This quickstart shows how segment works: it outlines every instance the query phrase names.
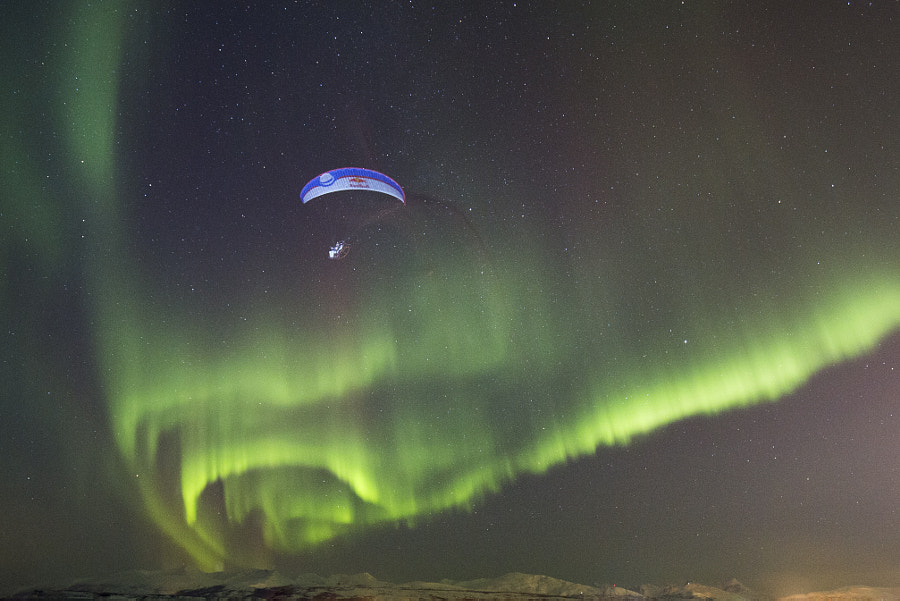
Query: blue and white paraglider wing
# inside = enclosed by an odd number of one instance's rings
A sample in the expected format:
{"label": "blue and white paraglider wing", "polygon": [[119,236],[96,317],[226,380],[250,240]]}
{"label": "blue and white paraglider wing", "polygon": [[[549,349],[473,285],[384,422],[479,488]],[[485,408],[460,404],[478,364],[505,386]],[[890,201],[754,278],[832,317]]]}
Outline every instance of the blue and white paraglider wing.
{"label": "blue and white paraglider wing", "polygon": [[391,178],[377,171],[361,168],[339,168],[322,174],[314,178],[304,186],[301,192],[301,200],[304,205],[311,200],[332,192],[364,190],[383,193],[398,199],[405,204],[405,194],[399,184]]}

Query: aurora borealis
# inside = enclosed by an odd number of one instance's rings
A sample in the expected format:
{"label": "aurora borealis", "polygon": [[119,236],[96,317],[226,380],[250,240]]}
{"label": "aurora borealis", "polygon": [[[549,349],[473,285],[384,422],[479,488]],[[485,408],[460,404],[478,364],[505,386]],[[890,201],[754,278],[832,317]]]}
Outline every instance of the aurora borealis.
{"label": "aurora borealis", "polygon": [[[895,433],[900,389],[900,243],[900,116],[896,110],[899,9],[843,3],[802,6],[664,3],[650,11],[612,2],[545,6],[507,3],[488,9],[406,4],[344,8],[307,2],[259,9],[99,2],[3,9],[2,223],[0,306],[4,322],[2,426],[5,528],[11,582],[125,568],[194,565],[205,570],[250,566],[321,572],[368,571],[386,579],[473,578],[517,570],[591,583],[737,578],[776,592],[861,581],[897,584],[900,537],[894,507],[900,490]],[[299,190],[314,174],[349,164],[379,169],[401,183],[410,199],[401,210],[375,218],[330,215],[300,204]],[[329,235],[354,219],[361,233],[347,259],[327,261]]]}

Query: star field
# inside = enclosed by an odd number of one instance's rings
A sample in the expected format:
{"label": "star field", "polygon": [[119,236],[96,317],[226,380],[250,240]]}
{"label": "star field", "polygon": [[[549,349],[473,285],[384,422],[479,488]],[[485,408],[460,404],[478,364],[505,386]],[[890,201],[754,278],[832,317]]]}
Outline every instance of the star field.
{"label": "star field", "polygon": [[[3,326],[0,472],[9,486],[0,493],[8,583],[191,564],[205,570],[262,566],[290,572],[368,572],[393,581],[485,577],[512,571],[544,574],[590,584],[738,580],[776,594],[855,583],[897,584],[896,445],[900,308],[900,190],[896,6],[852,3],[794,5],[672,2],[649,8],[614,2],[544,6],[515,2],[484,8],[416,3],[237,7],[102,3],[3,8],[3,179],[0,304]],[[300,203],[300,189],[319,173],[345,165],[378,169],[402,184],[408,202],[389,211],[363,201]],[[352,234],[352,250],[343,260],[328,261],[329,245]]]}

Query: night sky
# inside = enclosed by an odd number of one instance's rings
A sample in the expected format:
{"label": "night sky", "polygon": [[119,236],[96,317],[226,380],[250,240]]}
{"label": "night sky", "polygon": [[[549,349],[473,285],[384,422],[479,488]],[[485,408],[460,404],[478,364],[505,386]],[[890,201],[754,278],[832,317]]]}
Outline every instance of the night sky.
{"label": "night sky", "polygon": [[[900,585],[900,110],[900,2],[675,2],[527,3],[303,2],[257,7],[178,2],[4,3],[0,12],[0,320],[0,585],[32,584],[131,569],[264,567],[289,573],[369,573],[389,581],[468,579],[521,571],[591,584],[720,583],[732,576],[763,592],[778,594],[853,584]],[[303,206],[299,190],[319,173],[347,165],[380,170],[404,186],[408,202],[322,197]],[[349,255],[331,262],[327,248],[338,239],[353,239]]]}

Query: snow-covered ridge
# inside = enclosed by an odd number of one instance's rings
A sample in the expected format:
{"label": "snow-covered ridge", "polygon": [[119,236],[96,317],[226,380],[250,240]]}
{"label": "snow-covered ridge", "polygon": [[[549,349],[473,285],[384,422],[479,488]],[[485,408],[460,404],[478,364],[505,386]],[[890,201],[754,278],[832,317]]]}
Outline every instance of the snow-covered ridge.
{"label": "snow-covered ridge", "polygon": [[[367,573],[322,577],[315,574],[304,574],[290,578],[273,571],[255,570],[232,573],[206,573],[193,570],[171,571],[132,571],[93,581],[79,581],[59,587],[31,587],[12,594],[9,599],[92,599],[117,600],[140,599],[274,599],[318,601],[350,600],[381,601],[520,601],[586,600],[623,601],[696,599],[727,601],[764,601],[761,597],[733,579],[720,588],[693,583],[677,586],[643,585],[636,591],[614,586],[588,586],[546,576],[512,573],[495,578],[460,581],[390,583],[382,581]],[[900,601],[900,589],[849,587],[833,591],[790,596],[776,601]]]}

